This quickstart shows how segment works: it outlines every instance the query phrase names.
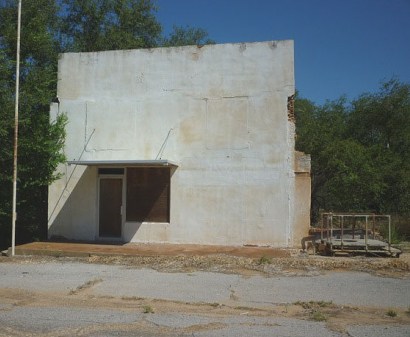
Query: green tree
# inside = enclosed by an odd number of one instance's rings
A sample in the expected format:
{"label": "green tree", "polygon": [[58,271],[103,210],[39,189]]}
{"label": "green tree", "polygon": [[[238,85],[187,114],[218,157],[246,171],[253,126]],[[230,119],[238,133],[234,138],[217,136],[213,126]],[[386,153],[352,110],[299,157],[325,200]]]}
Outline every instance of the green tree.
{"label": "green tree", "polygon": [[[63,145],[65,117],[59,117],[55,123],[49,124],[49,106],[51,99],[55,96],[56,80],[56,61],[58,49],[52,33],[55,28],[55,17],[57,8],[52,0],[38,0],[36,1],[25,1],[22,10],[20,89],[19,127],[18,176],[17,190],[18,196],[17,210],[18,216],[16,226],[17,236],[17,242],[23,242],[35,238],[45,238],[47,218],[47,185],[55,178],[54,173],[57,166],[63,159],[60,151]],[[9,245],[9,235],[11,228],[12,171],[13,151],[14,119],[15,77],[17,1],[4,1],[0,8],[0,89],[1,93],[0,104],[2,108],[0,112],[0,141],[1,145],[0,160],[1,169],[0,180],[1,189],[0,200],[0,217],[1,247]]]}
{"label": "green tree", "polygon": [[8,58],[4,50],[0,48],[0,136],[0,221],[0,249],[5,248],[11,233],[11,198],[12,194],[11,176],[13,149],[12,141],[13,137],[12,130],[14,123],[12,116],[14,105],[14,97],[9,94],[14,89],[12,83],[10,83],[10,78],[12,78],[13,64]]}
{"label": "green tree", "polygon": [[157,9],[151,1],[145,0],[91,0],[87,1],[77,0],[62,0],[64,9],[61,15],[61,41],[65,51],[79,51],[83,52],[92,51],[143,48],[162,46],[201,45],[214,43],[208,36],[207,32],[200,28],[174,26],[168,37],[161,36],[162,28],[154,15]]}
{"label": "green tree", "polygon": [[328,102],[323,106],[318,106],[306,99],[301,98],[297,95],[295,101],[296,127],[297,138],[296,139],[296,149],[303,152],[310,154],[312,159],[311,166],[312,189],[311,212],[312,221],[315,222],[319,214],[319,210],[329,206],[329,195],[326,190],[326,185],[330,178],[332,172],[328,164],[330,153],[327,151],[330,145],[334,144],[335,142],[343,139],[346,128],[346,114],[345,99],[342,98],[334,102]]}
{"label": "green tree", "polygon": [[106,50],[128,49],[139,48],[148,48],[157,46],[160,40],[162,28],[154,15],[156,8],[151,1],[147,0],[62,0],[63,8],[61,12],[61,42],[65,51],[77,51],[86,52]]}
{"label": "green tree", "polygon": [[215,42],[209,38],[208,33],[204,29],[187,26],[188,27],[173,26],[173,30],[168,37],[163,39],[162,46],[176,46],[195,45],[199,45],[214,44]]}
{"label": "green tree", "polygon": [[410,85],[394,80],[382,83],[380,90],[373,94],[365,94],[348,104],[344,98],[319,106],[303,98],[297,98],[295,103],[297,135],[296,148],[301,151],[312,154],[312,222],[315,223],[320,209],[328,211],[355,212],[367,211],[396,214],[410,216]]}
{"label": "green tree", "polygon": [[410,85],[394,79],[381,84],[379,92],[372,94],[363,94],[357,99],[353,101],[348,123],[351,137],[368,148],[372,154],[372,158],[381,173],[386,184],[386,188],[383,194],[383,200],[379,206],[380,210],[402,214],[410,214],[410,89]]}
{"label": "green tree", "polygon": [[371,151],[366,147],[351,139],[346,139],[342,140],[336,140],[327,146],[325,150],[321,153],[322,165],[322,170],[326,172],[326,180],[321,189],[321,195],[323,202],[321,208],[328,210],[351,212],[379,211],[380,200],[386,185],[383,181],[382,174],[374,162]]}

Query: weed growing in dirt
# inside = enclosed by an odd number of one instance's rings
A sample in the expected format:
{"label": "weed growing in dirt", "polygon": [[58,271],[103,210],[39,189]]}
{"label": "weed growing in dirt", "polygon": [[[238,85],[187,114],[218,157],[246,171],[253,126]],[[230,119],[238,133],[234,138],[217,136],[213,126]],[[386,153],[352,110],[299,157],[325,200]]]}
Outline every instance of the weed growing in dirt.
{"label": "weed growing in dirt", "polygon": [[325,315],[320,311],[318,310],[314,310],[311,314],[311,319],[315,321],[326,321],[327,319]]}
{"label": "weed growing in dirt", "polygon": [[130,297],[127,297],[125,296],[120,298],[125,301],[136,301],[141,300],[144,298],[134,296]]}
{"label": "weed growing in dirt", "polygon": [[244,306],[237,306],[233,308],[237,310],[248,311],[254,311],[255,309],[255,308]]}
{"label": "weed growing in dirt", "polygon": [[[398,244],[405,240],[405,238],[400,232],[397,227],[398,226],[392,225],[390,231],[391,244]],[[385,240],[388,240],[389,235],[388,226],[385,226],[381,228],[381,233]]]}
{"label": "weed growing in dirt", "polygon": [[260,265],[267,264],[271,264],[272,262],[271,258],[270,258],[266,256],[263,256],[259,259],[258,264]]}
{"label": "weed growing in dirt", "polygon": [[298,301],[293,303],[294,305],[298,305],[309,312],[310,319],[316,321],[326,321],[327,319],[326,315],[319,309],[325,308],[328,308],[333,306],[333,302],[331,301],[312,301],[306,302],[302,301]]}
{"label": "weed growing in dirt", "polygon": [[308,302],[298,301],[293,303],[295,304],[293,305],[298,305],[305,309],[313,309],[318,307],[323,308],[331,306],[333,304],[332,301],[326,302],[328,301],[310,301]]}
{"label": "weed growing in dirt", "polygon": [[154,313],[154,308],[149,305],[144,305],[143,308],[143,313],[147,314],[150,313]]}
{"label": "weed growing in dirt", "polygon": [[74,290],[71,290],[69,293],[69,295],[75,295],[82,291],[86,290],[86,289],[90,288],[96,284],[97,284],[103,281],[102,279],[98,278],[99,279],[94,279],[87,282],[79,286]]}
{"label": "weed growing in dirt", "polygon": [[395,317],[397,316],[397,312],[394,310],[391,309],[387,311],[386,314],[387,316],[391,317]]}

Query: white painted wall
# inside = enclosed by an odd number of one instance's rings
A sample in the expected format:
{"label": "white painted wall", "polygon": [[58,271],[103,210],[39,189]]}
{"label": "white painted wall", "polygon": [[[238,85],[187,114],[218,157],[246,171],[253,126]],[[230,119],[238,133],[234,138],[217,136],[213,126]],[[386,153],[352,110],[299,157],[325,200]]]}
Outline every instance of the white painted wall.
{"label": "white painted wall", "polygon": [[[294,124],[287,119],[287,97],[294,94],[294,76],[293,41],[271,41],[267,42],[118,51],[62,54],[59,61],[58,94],[61,103],[52,105],[51,114],[66,113],[69,119],[65,151],[68,160],[149,160],[161,158],[175,162],[178,166],[171,179],[171,220],[169,224],[147,223],[123,223],[123,241],[186,243],[233,245],[253,244],[283,247],[293,245],[294,201],[295,182],[294,167]],[[49,237],[59,235],[73,239],[91,240],[97,238],[97,184],[98,178],[97,167],[61,166],[64,177],[51,186],[49,192]],[[166,143],[162,154],[159,150],[166,139]]]}

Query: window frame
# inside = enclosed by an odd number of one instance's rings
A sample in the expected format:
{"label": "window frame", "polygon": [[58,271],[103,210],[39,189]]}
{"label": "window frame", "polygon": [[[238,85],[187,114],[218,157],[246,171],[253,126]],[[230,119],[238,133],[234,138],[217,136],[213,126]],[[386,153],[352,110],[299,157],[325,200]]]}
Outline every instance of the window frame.
{"label": "window frame", "polygon": [[[126,167],[125,193],[126,197],[125,214],[125,222],[150,223],[170,223],[171,211],[171,167]],[[164,175],[158,180],[154,180],[155,172],[159,173],[160,169],[162,171],[160,175]],[[131,172],[136,173],[136,177],[132,178]],[[131,196],[131,192],[138,195]],[[134,192],[129,190],[134,187]],[[142,205],[139,209],[136,205]]]}

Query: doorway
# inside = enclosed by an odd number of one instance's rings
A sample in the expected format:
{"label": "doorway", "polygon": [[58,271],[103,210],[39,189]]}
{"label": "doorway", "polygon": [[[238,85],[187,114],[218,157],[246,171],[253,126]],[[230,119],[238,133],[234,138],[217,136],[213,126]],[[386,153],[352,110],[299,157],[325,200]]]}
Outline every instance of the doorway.
{"label": "doorway", "polygon": [[99,180],[99,237],[108,238],[121,238],[122,234],[122,216],[123,194],[123,177],[101,177]]}

